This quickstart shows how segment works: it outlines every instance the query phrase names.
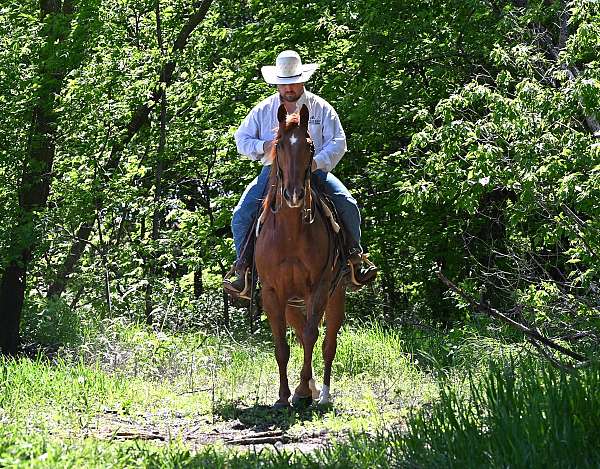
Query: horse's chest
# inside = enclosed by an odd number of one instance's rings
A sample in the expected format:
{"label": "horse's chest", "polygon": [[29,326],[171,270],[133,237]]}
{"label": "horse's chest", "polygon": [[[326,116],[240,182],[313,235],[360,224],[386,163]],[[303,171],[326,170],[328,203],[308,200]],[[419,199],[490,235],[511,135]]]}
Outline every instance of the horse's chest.
{"label": "horse's chest", "polygon": [[265,230],[266,225],[257,240],[256,253],[256,261],[260,279],[270,279],[274,281],[283,276],[293,272],[295,277],[312,277],[322,271],[323,265],[327,260],[328,246],[328,240],[326,234],[322,235],[318,231],[304,230],[300,233],[290,232],[286,230]]}
{"label": "horse's chest", "polygon": [[297,255],[303,255],[321,247],[327,243],[327,238],[323,236],[319,233],[309,229],[306,229],[299,233],[285,230],[273,230],[268,233],[261,234],[258,240],[258,245],[262,245],[264,250],[275,251],[282,256]]}

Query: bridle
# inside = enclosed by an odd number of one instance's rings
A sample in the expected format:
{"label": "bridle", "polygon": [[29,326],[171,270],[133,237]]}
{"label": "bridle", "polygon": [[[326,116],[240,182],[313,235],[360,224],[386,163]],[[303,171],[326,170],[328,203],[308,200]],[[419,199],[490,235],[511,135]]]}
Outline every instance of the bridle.
{"label": "bridle", "polygon": [[[309,135],[310,143],[310,156],[304,177],[304,186],[305,192],[302,210],[302,220],[303,224],[312,224],[315,219],[315,212],[316,207],[313,207],[313,197],[311,183],[312,163],[314,159],[315,149],[313,141]],[[332,295],[342,278],[343,270],[339,265],[345,263],[340,256],[335,254],[335,242],[331,242],[328,252],[328,259],[325,269],[330,265],[332,270],[338,265],[338,269],[330,286],[329,295]],[[283,200],[283,171],[279,163],[278,142],[275,144],[276,162],[276,181],[273,185],[276,191],[275,206],[271,205],[271,212],[276,214],[282,206]],[[332,230],[327,230],[329,236],[335,236]]]}
{"label": "bridle", "polygon": [[[312,224],[314,220],[315,216],[313,208],[311,183],[312,163],[314,159],[315,149],[313,141],[309,136],[310,144],[310,157],[305,171],[304,180],[304,195],[302,211],[302,221],[306,224]],[[275,186],[277,193],[275,204],[275,208],[271,207],[272,213],[277,213],[281,207],[283,202],[283,171],[279,162],[278,141],[275,145],[276,161],[276,181]]]}

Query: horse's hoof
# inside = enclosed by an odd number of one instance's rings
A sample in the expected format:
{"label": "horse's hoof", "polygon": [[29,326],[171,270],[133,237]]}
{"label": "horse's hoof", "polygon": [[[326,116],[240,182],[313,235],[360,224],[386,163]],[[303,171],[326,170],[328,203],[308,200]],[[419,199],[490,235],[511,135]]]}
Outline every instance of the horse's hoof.
{"label": "horse's hoof", "polygon": [[332,401],[330,397],[331,396],[321,396],[316,402],[318,407],[328,407],[332,406]]}
{"label": "horse's hoof", "polygon": [[302,396],[295,394],[292,398],[292,405],[293,407],[298,409],[307,408],[312,404],[312,397],[310,396]]}
{"label": "horse's hoof", "polygon": [[273,408],[275,410],[289,409],[290,407],[290,406],[289,402],[282,402],[278,401],[274,403]]}

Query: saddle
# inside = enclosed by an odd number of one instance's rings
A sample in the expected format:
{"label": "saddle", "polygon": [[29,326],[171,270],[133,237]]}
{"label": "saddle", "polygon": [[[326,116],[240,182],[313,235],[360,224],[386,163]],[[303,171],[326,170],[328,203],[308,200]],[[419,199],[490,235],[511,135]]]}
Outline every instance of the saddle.
{"label": "saddle", "polygon": [[[333,203],[324,190],[321,180],[313,174],[311,180],[311,194],[313,201],[311,207],[303,209],[303,221],[311,224],[316,215],[313,210],[319,213],[326,222],[330,236],[333,241],[328,254],[334,275],[330,288],[331,295],[343,279],[347,279],[347,286],[353,290],[359,290],[363,285],[356,279],[354,266],[348,256],[348,241],[350,237],[347,233]],[[254,246],[267,214],[267,210],[276,211],[273,200],[271,206],[267,207],[260,206],[251,228],[246,236],[238,265],[233,267],[226,278],[232,275],[236,267],[245,269],[245,282],[246,287],[238,299],[249,301],[257,290],[258,279],[256,273],[254,258]],[[303,299],[291,299],[288,304],[292,306],[304,307]],[[363,262],[371,263],[363,256]]]}
{"label": "saddle", "polygon": [[[347,287],[354,291],[361,288],[365,285],[356,279],[355,265],[351,262],[349,255],[349,245],[348,240],[351,239],[338,214],[335,205],[322,188],[322,181],[313,175],[312,181],[313,187],[317,188],[315,200],[318,200],[317,207],[326,220],[329,220],[329,225],[333,232],[335,241],[336,257],[333,265],[335,267],[338,260],[341,264],[341,268],[339,272],[340,277],[333,282],[333,287],[330,293],[332,293],[341,279],[347,278]],[[363,255],[361,261],[371,266],[374,266],[368,258]]]}

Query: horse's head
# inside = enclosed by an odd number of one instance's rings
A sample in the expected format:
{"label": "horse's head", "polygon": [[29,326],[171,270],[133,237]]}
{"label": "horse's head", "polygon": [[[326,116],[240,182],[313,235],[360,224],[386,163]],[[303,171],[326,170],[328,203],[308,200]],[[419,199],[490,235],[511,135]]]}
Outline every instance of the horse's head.
{"label": "horse's head", "polygon": [[310,177],[314,148],[308,134],[308,126],[309,114],[307,106],[303,105],[299,113],[288,116],[283,104],[279,107],[278,114],[279,127],[275,159],[283,197],[289,207],[294,208],[300,207],[303,203],[305,195],[305,188]]}

